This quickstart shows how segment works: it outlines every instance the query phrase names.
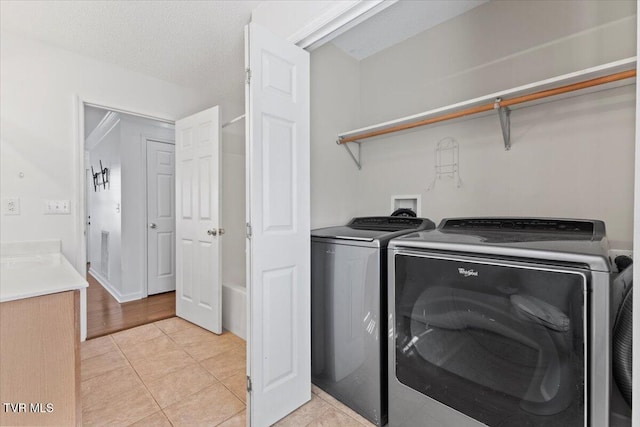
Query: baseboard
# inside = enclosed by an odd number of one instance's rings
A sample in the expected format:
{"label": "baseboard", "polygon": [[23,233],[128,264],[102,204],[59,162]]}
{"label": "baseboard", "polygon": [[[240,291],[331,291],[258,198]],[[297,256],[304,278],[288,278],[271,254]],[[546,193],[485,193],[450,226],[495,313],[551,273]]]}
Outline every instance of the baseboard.
{"label": "baseboard", "polygon": [[245,287],[233,284],[223,284],[222,289],[222,316],[223,328],[246,340],[247,300]]}
{"label": "baseboard", "polygon": [[142,298],[142,294],[139,293],[123,295],[114,288],[107,279],[102,276],[102,275],[92,268],[90,268],[89,272],[103,288],[109,292],[114,299],[119,303],[123,303],[132,301],[137,300]]}

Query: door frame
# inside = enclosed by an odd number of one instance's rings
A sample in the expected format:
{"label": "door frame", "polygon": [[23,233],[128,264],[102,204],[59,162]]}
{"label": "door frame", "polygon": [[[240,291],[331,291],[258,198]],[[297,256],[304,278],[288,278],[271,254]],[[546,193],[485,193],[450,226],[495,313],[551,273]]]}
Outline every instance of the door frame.
{"label": "door frame", "polygon": [[[154,120],[174,125],[176,121],[172,118],[155,116],[153,113],[135,112],[135,108],[130,108],[126,106],[113,106],[103,102],[90,100],[77,93],[73,99],[74,121],[73,126],[75,140],[72,163],[75,167],[73,183],[73,196],[71,213],[72,221],[75,225],[74,230],[74,240],[76,244],[76,254],[72,264],[82,277],[86,277],[87,271],[86,264],[87,260],[86,253],[86,202],[85,142],[84,111],[86,106],[94,107]],[[80,294],[80,340],[85,342],[87,335],[87,318],[86,289],[81,289]],[[73,203],[77,208],[73,209]]]}
{"label": "door frame", "polygon": [[[173,141],[150,136],[151,135],[142,134],[140,140],[140,147],[142,154],[143,163],[141,167],[144,179],[145,199],[144,213],[145,217],[145,224],[148,219],[148,199],[149,195],[147,175],[147,148],[148,142],[154,142],[168,144],[175,146],[175,135]],[[149,258],[148,255],[149,251],[148,238],[149,231],[148,226],[144,228],[144,236],[146,244],[144,246],[144,258],[146,261],[146,267],[143,272],[143,278],[144,288],[142,291],[142,298],[148,297],[148,288],[149,284],[148,273]],[[175,161],[174,163],[174,179],[175,177]],[[175,250],[174,252],[174,258],[175,256]]]}
{"label": "door frame", "polygon": [[[83,150],[83,159],[85,167],[85,187],[84,191],[85,201],[85,208],[84,217],[85,221],[84,228],[88,231],[90,227],[90,210],[87,209],[88,203],[90,186],[87,184],[92,178],[90,171],[90,169],[86,169],[86,165],[88,165],[89,161],[89,152]],[[90,234],[86,231],[84,236],[85,248],[85,256],[87,260],[90,258],[90,246],[89,244]]]}

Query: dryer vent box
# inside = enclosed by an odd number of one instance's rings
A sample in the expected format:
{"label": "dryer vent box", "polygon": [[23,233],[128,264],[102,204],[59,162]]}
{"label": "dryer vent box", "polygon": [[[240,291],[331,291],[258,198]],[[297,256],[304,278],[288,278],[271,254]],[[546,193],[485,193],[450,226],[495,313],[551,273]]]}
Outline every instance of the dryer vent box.
{"label": "dryer vent box", "polygon": [[421,195],[399,195],[391,197],[391,213],[399,209],[410,209],[415,212],[418,217],[421,217]]}

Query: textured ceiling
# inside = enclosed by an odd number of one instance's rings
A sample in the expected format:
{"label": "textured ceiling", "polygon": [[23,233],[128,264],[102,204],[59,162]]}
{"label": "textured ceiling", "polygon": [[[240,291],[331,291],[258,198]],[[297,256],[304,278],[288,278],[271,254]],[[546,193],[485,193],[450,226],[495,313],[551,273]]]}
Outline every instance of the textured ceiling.
{"label": "textured ceiling", "polygon": [[466,12],[488,1],[489,0],[401,0],[355,27],[332,40],[334,44],[357,60],[361,60],[403,41],[426,30]]}
{"label": "textured ceiling", "polygon": [[261,1],[57,1],[4,1],[0,1],[0,28],[2,32],[14,32],[68,50],[183,86],[205,90],[213,94],[223,94],[228,92],[228,88],[242,85],[244,62],[244,43],[243,27],[249,22],[251,12]]}
{"label": "textured ceiling", "polygon": [[[77,1],[48,0],[44,1],[0,0],[0,29],[2,33],[11,32],[71,51],[183,86],[205,91],[212,96],[220,97],[240,91],[243,83],[244,53],[243,28],[250,20],[251,12],[261,1],[218,0],[196,1],[145,0]],[[489,0],[402,0],[351,30],[337,37],[332,42],[357,59],[362,59],[456,16]]]}

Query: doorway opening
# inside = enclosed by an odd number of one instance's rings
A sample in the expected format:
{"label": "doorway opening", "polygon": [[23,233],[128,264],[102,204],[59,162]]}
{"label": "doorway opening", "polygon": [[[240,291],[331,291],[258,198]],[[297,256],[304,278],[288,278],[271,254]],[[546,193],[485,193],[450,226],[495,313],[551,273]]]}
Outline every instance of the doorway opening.
{"label": "doorway opening", "polygon": [[175,218],[174,149],[175,133],[174,124],[93,106],[84,105],[84,132],[86,239],[87,279],[89,283],[87,294],[87,339],[167,318],[175,315]]}

